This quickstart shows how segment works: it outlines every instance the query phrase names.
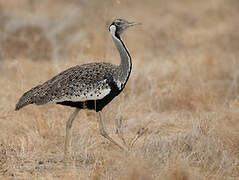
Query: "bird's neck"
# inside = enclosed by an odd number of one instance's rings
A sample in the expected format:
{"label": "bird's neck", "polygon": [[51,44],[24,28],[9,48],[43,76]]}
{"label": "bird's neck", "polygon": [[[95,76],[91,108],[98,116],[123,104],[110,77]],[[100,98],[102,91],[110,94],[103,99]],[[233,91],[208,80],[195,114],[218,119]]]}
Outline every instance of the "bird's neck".
{"label": "bird's neck", "polygon": [[131,71],[132,65],[131,58],[129,53],[120,36],[116,34],[112,34],[112,37],[116,47],[120,55],[121,61],[119,66],[118,66],[120,70],[119,78],[118,80],[122,83],[123,87],[127,81]]}

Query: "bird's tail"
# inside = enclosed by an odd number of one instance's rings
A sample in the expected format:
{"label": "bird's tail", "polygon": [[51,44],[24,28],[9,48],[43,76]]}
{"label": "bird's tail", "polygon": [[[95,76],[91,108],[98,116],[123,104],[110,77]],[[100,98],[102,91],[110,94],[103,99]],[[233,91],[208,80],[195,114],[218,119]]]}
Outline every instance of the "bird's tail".
{"label": "bird's tail", "polygon": [[18,110],[22,108],[27,105],[31,104],[36,103],[35,100],[36,100],[35,96],[37,91],[38,91],[38,86],[34,88],[33,88],[30,90],[24,93],[20,99],[19,100],[15,107],[15,110]]}

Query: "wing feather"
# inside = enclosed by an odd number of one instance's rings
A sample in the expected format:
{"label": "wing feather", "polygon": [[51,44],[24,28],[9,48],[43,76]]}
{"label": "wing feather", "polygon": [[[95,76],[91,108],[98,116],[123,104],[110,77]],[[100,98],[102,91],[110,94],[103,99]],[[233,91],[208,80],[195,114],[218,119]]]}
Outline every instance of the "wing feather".
{"label": "wing feather", "polygon": [[[50,102],[48,103],[54,103],[66,101],[81,102],[89,100],[95,100],[102,99],[110,93],[111,89],[106,83],[107,79],[106,79],[89,86],[87,87],[89,88],[82,88],[82,83],[80,87],[80,85],[75,84],[69,88],[68,87],[68,92],[73,92],[71,93],[67,93],[59,97],[57,97]],[[83,85],[83,87],[85,86],[87,85]]]}
{"label": "wing feather", "polygon": [[33,88],[24,94],[20,99],[16,106],[16,109],[19,109],[29,104],[36,104],[38,105],[50,103],[55,103],[65,101],[81,101],[102,99],[103,98],[110,93],[111,89],[107,82],[107,81],[113,77],[117,66],[109,63],[90,63],[79,66],[75,66],[66,70],[49,80],[44,83]]}

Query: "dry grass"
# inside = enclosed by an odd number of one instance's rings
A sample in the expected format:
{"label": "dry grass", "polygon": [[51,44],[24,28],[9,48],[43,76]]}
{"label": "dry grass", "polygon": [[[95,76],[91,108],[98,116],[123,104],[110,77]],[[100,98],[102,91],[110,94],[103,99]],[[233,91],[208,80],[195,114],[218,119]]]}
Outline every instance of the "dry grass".
{"label": "dry grass", "polygon": [[[239,179],[239,101],[238,97],[239,89],[239,42],[238,27],[239,3],[235,0],[202,0],[142,1],[90,1],[36,0],[6,1],[0,0],[0,83],[1,87],[0,92],[1,99],[0,108],[0,172],[2,179],[89,179],[98,180],[105,179],[148,180],[153,179],[180,180]],[[73,137],[72,162],[68,169],[62,164],[65,121],[73,110],[69,108],[55,105],[37,106],[29,106],[18,112],[13,111],[15,104],[22,93],[34,86],[45,81],[61,71],[76,64],[105,60],[114,63],[120,62],[106,27],[115,16],[142,22],[143,25],[127,31],[123,37],[133,57],[133,71],[127,86],[121,95],[114,100],[104,111],[104,115],[108,131],[115,137],[115,119],[123,118],[123,132],[127,142],[134,136],[138,129],[149,123],[147,133],[139,140],[130,154],[125,155],[99,135],[95,112],[82,111],[74,123]]]}

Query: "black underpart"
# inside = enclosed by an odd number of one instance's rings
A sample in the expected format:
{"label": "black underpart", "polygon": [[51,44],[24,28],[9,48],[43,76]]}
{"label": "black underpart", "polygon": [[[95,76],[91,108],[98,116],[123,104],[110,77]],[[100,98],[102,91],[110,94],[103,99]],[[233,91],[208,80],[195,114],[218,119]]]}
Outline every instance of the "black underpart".
{"label": "black underpart", "polygon": [[110,93],[107,95],[102,99],[94,100],[90,100],[82,102],[65,101],[61,102],[57,102],[57,104],[68,106],[75,107],[81,109],[86,109],[95,110],[96,112],[100,111],[109,103],[113,100],[113,98],[117,96],[123,89],[119,90],[116,84],[113,80],[113,78],[111,78],[107,80],[107,82],[109,85],[111,89]]}

